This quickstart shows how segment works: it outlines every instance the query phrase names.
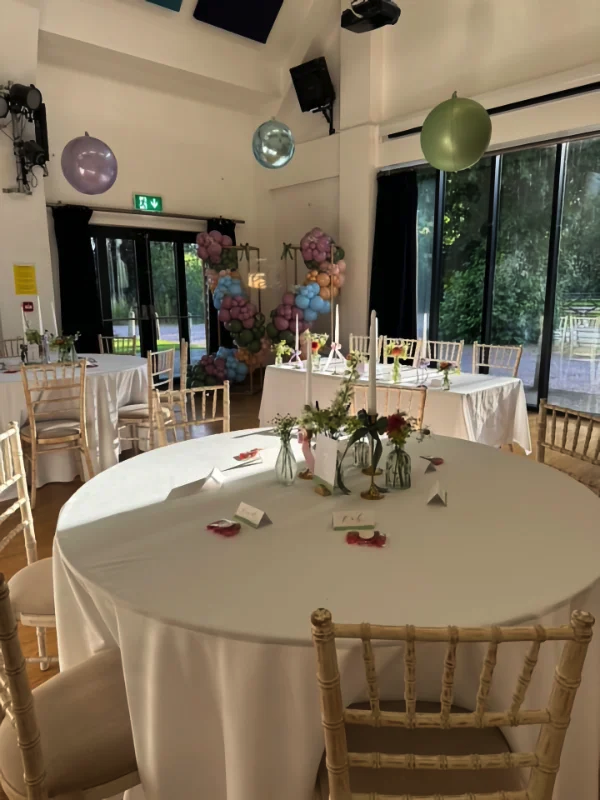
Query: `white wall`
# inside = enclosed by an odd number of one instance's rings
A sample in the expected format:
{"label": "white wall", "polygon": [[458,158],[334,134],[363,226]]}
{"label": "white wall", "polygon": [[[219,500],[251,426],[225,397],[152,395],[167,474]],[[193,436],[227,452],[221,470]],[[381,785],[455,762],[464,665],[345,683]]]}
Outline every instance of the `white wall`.
{"label": "white wall", "polygon": [[385,50],[383,119],[401,117],[426,109],[447,98],[456,90],[460,95],[471,96],[561,72],[597,59],[600,27],[600,4],[592,0],[493,0],[403,0],[400,22],[386,31]]}
{"label": "white wall", "polygon": [[[40,185],[31,196],[0,194],[0,334],[9,337],[21,334],[22,328],[20,307],[22,301],[34,298],[15,295],[13,277],[13,263],[32,263],[36,265],[38,290],[42,299],[43,318],[48,326],[50,318],[50,303],[52,295],[52,280],[43,181],[40,177]],[[36,83],[38,14],[36,0],[2,0],[2,24],[0,28],[0,84],[9,81],[27,83]],[[10,141],[2,134],[0,140],[0,188],[14,187],[16,179],[16,169]]]}
{"label": "white wall", "polygon": [[[133,192],[163,195],[165,212],[199,215],[215,214],[242,219],[251,219],[254,207],[253,170],[251,147],[252,121],[248,115],[178,97],[173,98],[151,90],[40,62],[38,80],[47,105],[50,146],[53,157],[46,185],[47,200],[131,208]],[[107,142],[116,154],[119,164],[119,174],[115,185],[100,197],[84,197],[67,183],[60,168],[60,156],[65,143],[86,131]]]}

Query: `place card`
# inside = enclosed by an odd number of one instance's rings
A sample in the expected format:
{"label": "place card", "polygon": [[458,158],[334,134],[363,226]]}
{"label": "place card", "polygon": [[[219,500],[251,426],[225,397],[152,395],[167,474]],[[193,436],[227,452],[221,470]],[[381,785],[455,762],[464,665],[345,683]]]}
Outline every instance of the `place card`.
{"label": "place card", "polygon": [[199,480],[194,481],[175,488],[170,492],[166,499],[168,500],[179,499],[191,496],[202,491],[212,491],[220,489],[225,482],[225,478],[219,469],[213,468],[207,476]]}
{"label": "place card", "polygon": [[316,438],[315,461],[315,466],[313,472],[313,480],[317,483],[326,487],[332,494],[336,480],[338,449],[338,442],[329,437],[318,434]]}
{"label": "place card", "polygon": [[27,361],[31,364],[40,362],[40,349],[38,344],[27,344]]}
{"label": "place card", "polygon": [[258,528],[265,525],[271,524],[271,521],[265,512],[242,502],[239,506],[234,516],[236,520],[249,524],[252,528]]}
{"label": "place card", "polygon": [[442,489],[438,480],[434,485],[431,493],[428,500],[428,504],[436,505],[447,506],[447,490]]}
{"label": "place card", "polygon": [[334,530],[339,531],[347,531],[374,530],[375,526],[375,519],[374,514],[362,511],[351,511],[349,512],[334,512],[332,516]]}

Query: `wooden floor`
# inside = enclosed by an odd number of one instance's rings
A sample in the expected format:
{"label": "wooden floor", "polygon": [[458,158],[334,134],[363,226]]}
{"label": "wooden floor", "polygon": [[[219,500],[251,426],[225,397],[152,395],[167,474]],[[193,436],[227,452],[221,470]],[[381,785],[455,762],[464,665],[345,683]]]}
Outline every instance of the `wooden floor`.
{"label": "wooden floor", "polygon": [[[37,507],[34,511],[35,532],[38,543],[39,558],[51,556],[53,538],[60,509],[80,485],[79,481],[67,484],[48,484],[38,491]],[[231,413],[231,430],[240,430],[258,426],[258,415],[261,395],[234,395],[232,396]],[[22,538],[18,536],[0,556],[0,569],[8,579],[26,564]],[[581,464],[571,459],[565,459],[566,469],[580,478],[593,479],[600,489],[600,476],[597,468]],[[21,627],[20,633],[25,655],[37,655],[35,629]],[[38,685],[57,672],[56,666],[42,673],[37,665],[29,665],[28,671],[33,686]],[[55,633],[52,629],[48,634],[48,653],[56,654],[56,640]],[[536,438],[537,419],[535,415],[530,415],[530,422],[533,442]],[[523,457],[525,453],[515,446],[515,457]],[[0,510],[5,506],[1,503]],[[565,457],[558,456],[558,460]]]}

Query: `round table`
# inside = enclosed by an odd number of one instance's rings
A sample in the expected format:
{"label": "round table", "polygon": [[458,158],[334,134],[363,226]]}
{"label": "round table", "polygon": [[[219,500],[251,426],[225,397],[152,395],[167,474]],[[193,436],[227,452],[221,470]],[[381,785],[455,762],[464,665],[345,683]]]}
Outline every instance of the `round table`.
{"label": "round table", "polygon": [[[540,620],[545,624],[566,624],[573,601],[600,617],[598,500],[587,488],[549,467],[481,445],[435,436],[421,444],[409,442],[413,463],[413,488],[368,505],[358,494],[368,480],[352,467],[346,474],[352,496],[319,497],[307,481],[285,488],[275,482],[273,468],[279,445],[276,437],[258,433],[248,437],[226,434],[186,442],[142,455],[98,476],[73,495],[61,512],[55,543],[55,585],[59,646],[63,668],[74,665],[101,647],[121,647],[139,765],[147,800],[209,796],[225,800],[257,800],[284,793],[288,800],[308,800],[322,749],[309,617],[314,608],[325,605],[339,622],[466,626]],[[600,667],[598,648],[592,645],[575,711],[558,784],[566,796],[595,796],[599,724],[591,731],[589,715],[600,721],[600,698],[593,672]],[[332,530],[332,511],[369,510],[376,516],[377,528],[389,536],[384,550],[346,545],[345,534]],[[273,523],[255,530],[245,525],[238,536],[227,539],[206,531],[207,523],[233,515],[241,501],[265,511]],[[461,655],[454,700],[462,705],[473,705],[482,656],[474,647],[471,656]],[[349,703],[364,692],[359,651],[353,646],[342,652],[341,665]],[[224,473],[224,486],[177,499],[167,497],[173,489],[205,476],[215,466]],[[557,656],[555,650],[540,662],[529,696],[544,706]],[[261,464],[234,468],[234,455],[255,447],[263,448]],[[424,691],[438,692],[442,667],[434,653]],[[494,701],[509,704],[515,681],[496,676],[499,688]],[[448,493],[447,508],[426,503],[437,480]],[[436,473],[427,473],[422,454],[444,457]],[[529,744],[530,732],[519,728],[513,742]],[[393,647],[381,661],[395,658]],[[587,724],[581,712],[587,700]],[[401,669],[389,673],[396,681]],[[522,664],[522,651],[513,664]]]}
{"label": "round table", "polygon": [[[146,359],[134,356],[82,354],[82,358],[93,359],[92,363],[88,363],[86,379],[86,409],[89,446],[96,473],[118,463],[119,450],[118,431],[118,408],[128,403],[147,402],[147,378]],[[16,421],[23,425],[27,422],[27,410],[20,371],[14,372],[0,372],[0,430],[5,430],[11,421]],[[50,482],[69,482],[79,475],[81,466],[79,456],[72,451],[53,454],[43,454],[38,461],[38,487]]]}

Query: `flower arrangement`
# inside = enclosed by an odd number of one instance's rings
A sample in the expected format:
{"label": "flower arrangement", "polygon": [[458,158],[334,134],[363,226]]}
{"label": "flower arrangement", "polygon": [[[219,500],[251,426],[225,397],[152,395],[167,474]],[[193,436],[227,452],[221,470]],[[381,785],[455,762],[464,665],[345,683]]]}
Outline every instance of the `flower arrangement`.
{"label": "flower arrangement", "polygon": [[293,484],[297,475],[297,464],[290,445],[292,433],[298,424],[298,419],[289,414],[281,415],[278,414],[272,422],[275,431],[281,442],[281,447],[277,459],[275,467],[275,472],[277,480],[285,486],[289,486]]}
{"label": "flower arrangement", "polygon": [[400,359],[406,359],[408,352],[408,345],[393,342],[389,342],[386,347],[386,357],[393,357],[392,380],[393,383],[398,383],[400,378]]}
{"label": "flower arrangement", "polygon": [[[357,366],[361,357],[359,353],[352,353],[346,358],[347,370],[330,407],[326,409],[320,409],[318,403],[314,406],[305,406],[303,414],[300,420],[300,426],[305,430],[314,434],[319,433],[326,435],[336,440],[344,433],[348,432],[348,426],[354,425],[352,417],[348,415],[353,393],[353,385],[359,377]],[[324,336],[323,345],[328,337]]]}
{"label": "flower arrangement", "polygon": [[28,344],[35,344],[39,346],[42,344],[42,334],[38,330],[27,327],[26,332],[26,340]]}
{"label": "flower arrangement", "polygon": [[443,361],[439,363],[438,372],[443,374],[443,381],[442,388],[446,391],[450,389],[450,374],[460,374],[460,369],[456,363],[449,361]]}
{"label": "flower arrangement", "polygon": [[49,342],[51,349],[58,349],[58,357],[60,362],[65,361],[70,361],[74,360],[73,355],[75,351],[75,344],[81,334],[77,332],[71,335],[59,334],[51,337]]}
{"label": "flower arrangement", "polygon": [[272,345],[271,349],[275,356],[275,364],[278,366],[282,364],[283,358],[285,356],[291,355],[293,353],[293,349],[283,340],[279,340],[274,344]]}
{"label": "flower arrangement", "polygon": [[416,424],[416,420],[400,412],[397,412],[387,417],[387,425],[385,431],[389,441],[395,446],[400,447],[404,447],[412,434],[417,433],[419,442],[429,433],[428,429],[419,429]]}
{"label": "flower arrangement", "polygon": [[272,421],[273,428],[278,437],[283,441],[290,441],[292,433],[294,429],[298,424],[298,418],[288,414],[282,415],[278,414]]}

